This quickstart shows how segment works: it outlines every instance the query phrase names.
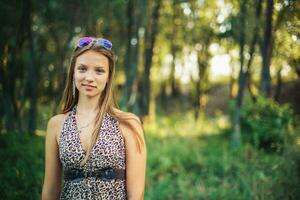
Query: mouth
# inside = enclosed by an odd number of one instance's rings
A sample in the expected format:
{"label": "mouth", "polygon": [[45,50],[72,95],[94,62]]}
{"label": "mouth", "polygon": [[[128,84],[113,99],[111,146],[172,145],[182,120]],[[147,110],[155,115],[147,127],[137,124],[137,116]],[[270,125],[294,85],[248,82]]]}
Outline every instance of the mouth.
{"label": "mouth", "polygon": [[86,84],[82,84],[82,86],[89,88],[95,88],[97,87],[92,85]]}

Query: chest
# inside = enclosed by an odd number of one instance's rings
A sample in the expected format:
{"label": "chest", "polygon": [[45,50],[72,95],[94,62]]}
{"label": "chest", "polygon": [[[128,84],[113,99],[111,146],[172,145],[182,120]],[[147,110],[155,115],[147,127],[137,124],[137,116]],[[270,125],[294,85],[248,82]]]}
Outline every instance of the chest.
{"label": "chest", "polygon": [[88,128],[78,129],[78,134],[79,142],[82,147],[83,150],[86,151],[88,147],[88,146],[91,142],[92,135],[94,130],[94,127],[86,127]]}
{"label": "chest", "polygon": [[[90,165],[96,168],[101,168],[107,166],[118,166],[120,167],[125,166],[125,143],[122,135],[118,127],[110,123],[105,123],[101,128],[96,142],[92,149],[90,157]],[[83,159],[86,154],[86,149],[90,143],[93,131],[93,128],[88,128],[80,131],[74,126],[70,126],[69,128],[65,128],[61,135],[60,142],[60,158],[64,166],[76,166]]]}

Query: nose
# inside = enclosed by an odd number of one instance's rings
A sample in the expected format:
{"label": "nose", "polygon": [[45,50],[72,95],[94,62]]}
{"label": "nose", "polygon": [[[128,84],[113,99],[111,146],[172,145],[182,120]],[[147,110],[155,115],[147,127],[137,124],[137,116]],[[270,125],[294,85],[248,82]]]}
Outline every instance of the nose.
{"label": "nose", "polygon": [[90,82],[93,81],[94,81],[94,76],[92,71],[91,70],[87,72],[85,78],[86,80]]}

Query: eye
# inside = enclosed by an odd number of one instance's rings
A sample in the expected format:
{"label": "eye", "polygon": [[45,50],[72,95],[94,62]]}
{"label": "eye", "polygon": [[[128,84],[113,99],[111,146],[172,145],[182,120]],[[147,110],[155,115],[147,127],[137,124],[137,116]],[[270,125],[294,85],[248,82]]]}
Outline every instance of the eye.
{"label": "eye", "polygon": [[78,66],[78,70],[81,72],[82,72],[86,71],[86,67],[82,66]]}
{"label": "eye", "polygon": [[100,74],[105,73],[105,70],[101,69],[96,69],[97,74]]}

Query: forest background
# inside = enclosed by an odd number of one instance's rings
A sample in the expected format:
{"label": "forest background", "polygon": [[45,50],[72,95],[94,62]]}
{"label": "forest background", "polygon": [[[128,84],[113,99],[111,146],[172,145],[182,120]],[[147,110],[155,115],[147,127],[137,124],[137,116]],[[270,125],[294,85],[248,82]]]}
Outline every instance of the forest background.
{"label": "forest background", "polygon": [[84,36],[104,37],[113,42],[113,51],[118,55],[115,84],[120,109],[135,113],[143,120],[148,153],[145,199],[280,199],[299,199],[300,177],[300,125],[299,121],[300,105],[300,1],[294,0],[116,0],[109,1],[54,0],[0,0],[0,37],[0,157],[2,161],[0,165],[0,193],[2,199],[40,199],[44,173],[44,153],[45,131],[49,118],[61,111],[60,101],[65,86],[70,57],[78,39]]}

